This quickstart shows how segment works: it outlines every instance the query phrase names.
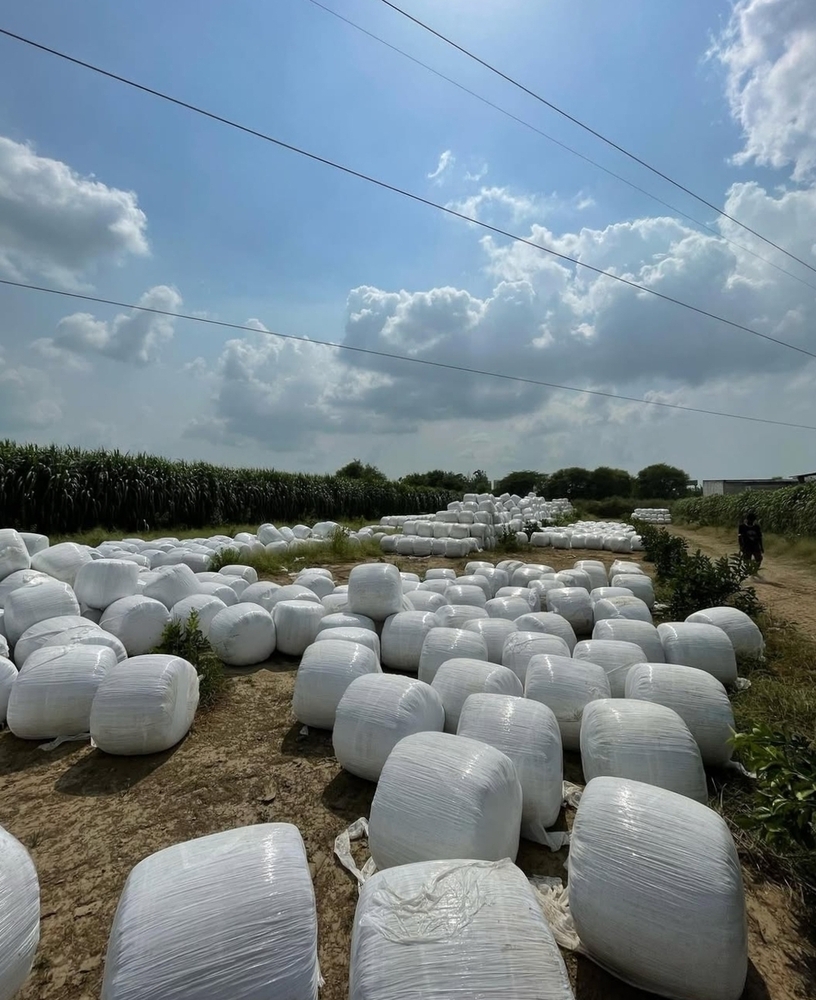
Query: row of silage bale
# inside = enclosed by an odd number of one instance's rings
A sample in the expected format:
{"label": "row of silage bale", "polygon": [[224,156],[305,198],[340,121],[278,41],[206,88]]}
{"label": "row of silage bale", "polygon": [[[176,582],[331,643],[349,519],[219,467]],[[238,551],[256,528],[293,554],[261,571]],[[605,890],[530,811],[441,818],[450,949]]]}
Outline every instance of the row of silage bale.
{"label": "row of silage bale", "polygon": [[635,508],[632,514],[633,519],[642,521],[650,524],[667,525],[672,523],[671,513],[669,509],[665,508]]}

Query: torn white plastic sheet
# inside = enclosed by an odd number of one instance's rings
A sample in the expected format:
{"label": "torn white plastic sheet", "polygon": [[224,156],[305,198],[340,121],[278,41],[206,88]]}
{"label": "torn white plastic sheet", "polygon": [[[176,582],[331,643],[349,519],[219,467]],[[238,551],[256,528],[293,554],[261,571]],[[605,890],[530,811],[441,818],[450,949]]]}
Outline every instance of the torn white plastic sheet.
{"label": "torn white plastic sheet", "polygon": [[351,848],[351,842],[369,838],[368,820],[364,818],[359,818],[337,836],[334,845],[334,852],[343,867],[351,873],[358,883],[358,892],[366,881],[377,869],[372,857],[367,859],[362,868],[358,867],[354,859]]}

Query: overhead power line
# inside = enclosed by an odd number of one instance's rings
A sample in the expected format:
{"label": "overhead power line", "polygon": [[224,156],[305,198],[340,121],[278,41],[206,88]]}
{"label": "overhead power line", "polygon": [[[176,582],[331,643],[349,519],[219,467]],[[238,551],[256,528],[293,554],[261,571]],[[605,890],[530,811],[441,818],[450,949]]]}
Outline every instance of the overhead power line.
{"label": "overhead power line", "polygon": [[409,13],[390,0],[381,0],[385,5],[507,82],[625,156],[704,205],[815,273],[816,267],[807,262],[750,227],[681,183],[563,109],[534,91],[413,15]]}
{"label": "overhead power line", "polygon": [[409,53],[317,0],[306,1],[358,31],[503,115],[603,172],[634,190],[712,234],[717,238],[746,253],[816,292],[816,286],[766,257],[726,236],[720,231],[686,212],[583,153],[551,135]]}
{"label": "overhead power line", "polygon": [[140,91],[257,138],[358,179],[481,228],[492,233],[525,245],[560,260],[613,280],[633,289],[746,333],[809,357],[816,358],[816,353],[679,299],[620,275],[600,268],[458,211],[448,205],[444,205],[405,189],[289,143],[183,100],[34,41],[0,27],[0,34]]}
{"label": "overhead power line", "polygon": [[576,387],[428,359],[414,357],[341,343],[321,340],[268,330],[258,330],[257,327],[188,314],[75,292],[0,278],[0,285],[119,308],[132,310],[178,320],[184,320],[209,326],[239,331],[369,356],[522,384],[627,402],[719,417],[805,430],[816,431],[816,426],[732,413],[624,395],[602,390]]}

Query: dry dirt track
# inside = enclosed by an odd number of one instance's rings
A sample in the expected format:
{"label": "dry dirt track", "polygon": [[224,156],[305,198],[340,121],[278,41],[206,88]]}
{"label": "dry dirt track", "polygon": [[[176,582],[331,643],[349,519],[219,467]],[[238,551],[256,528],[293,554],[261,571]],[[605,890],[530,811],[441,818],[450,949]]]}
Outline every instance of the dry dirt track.
{"label": "dry dirt track", "polygon": [[[253,671],[233,672],[226,697],[215,709],[199,718],[190,736],[174,750],[152,758],[111,758],[85,745],[67,744],[47,754],[7,733],[0,734],[0,823],[29,846],[40,876],[42,895],[42,937],[36,968],[19,1000],[98,1000],[105,948],[115,907],[128,872],[142,857],[179,841],[245,824],[290,820],[302,830],[313,872],[318,906],[321,966],[326,982],[322,1000],[346,998],[350,936],[356,897],[356,886],[332,858],[333,837],[350,821],[368,812],[375,786],[341,772],[333,756],[329,735],[314,733],[302,739],[290,709],[296,663],[276,658]],[[806,967],[814,958],[798,932],[793,902],[781,888],[747,882],[751,965],[744,1000],[802,1000],[816,996],[816,986]],[[623,985],[586,960],[567,957],[577,1000],[638,1000],[646,995]],[[563,875],[566,852],[554,854],[523,840],[518,863],[529,873]],[[571,563],[576,553],[547,553],[546,560],[560,568]],[[580,761],[570,755],[566,776],[580,781]],[[336,567],[336,577],[344,579],[349,567]]]}

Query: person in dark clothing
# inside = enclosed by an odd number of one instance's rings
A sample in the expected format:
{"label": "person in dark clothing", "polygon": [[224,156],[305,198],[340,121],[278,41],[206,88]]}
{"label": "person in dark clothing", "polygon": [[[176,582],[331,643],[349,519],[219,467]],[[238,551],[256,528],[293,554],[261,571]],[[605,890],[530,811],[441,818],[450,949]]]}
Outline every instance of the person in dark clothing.
{"label": "person in dark clothing", "polygon": [[751,510],[739,525],[738,532],[740,551],[744,558],[755,563],[757,571],[761,568],[764,552],[762,530],[755,513]]}

